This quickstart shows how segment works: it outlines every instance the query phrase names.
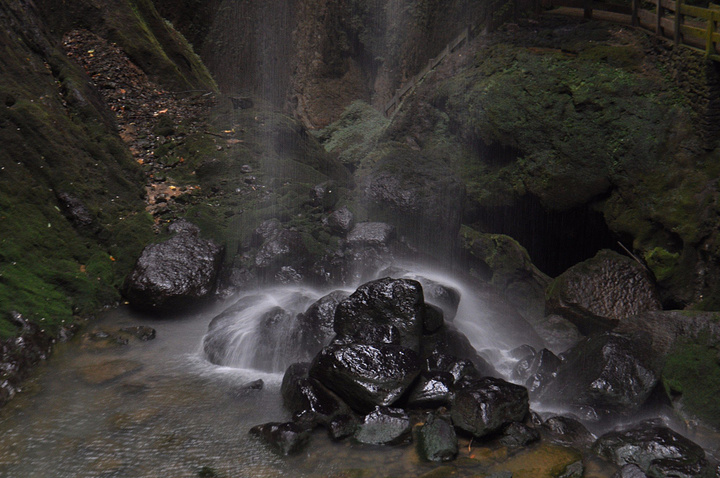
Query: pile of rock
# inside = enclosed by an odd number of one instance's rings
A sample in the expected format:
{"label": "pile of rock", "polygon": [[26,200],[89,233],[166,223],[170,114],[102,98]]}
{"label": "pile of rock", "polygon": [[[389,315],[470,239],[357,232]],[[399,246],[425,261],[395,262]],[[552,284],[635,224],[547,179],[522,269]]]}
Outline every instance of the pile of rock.
{"label": "pile of rock", "polygon": [[335,336],[309,363],[297,363],[290,366],[284,376],[282,393],[285,405],[294,414],[292,422],[263,424],[253,428],[251,433],[260,437],[284,454],[298,452],[309,439],[310,431],[319,425],[325,427],[333,439],[351,438],[358,442],[368,444],[400,444],[415,440],[420,455],[432,461],[452,460],[457,453],[457,431],[479,437],[503,431],[508,425],[524,428],[523,423],[529,415],[528,389],[496,377],[496,371],[470,347],[455,347],[456,343],[468,340],[444,321],[442,309],[425,302],[422,286],[416,280],[383,278],[364,284],[348,297],[338,303],[335,309],[333,325]]}
{"label": "pile of rock", "polygon": [[[445,462],[458,456],[458,435],[496,442],[510,448],[525,447],[541,440],[595,454],[619,466],[615,478],[675,476],[705,478],[716,472],[701,447],[657,421],[645,421],[595,437],[580,421],[595,422],[618,417],[633,418],[653,400],[659,382],[653,366],[648,343],[611,332],[598,333],[584,339],[560,357],[547,349],[537,350],[527,344],[510,353],[518,359],[510,379],[525,386],[505,381],[469,344],[468,339],[448,323],[441,308],[426,302],[421,284],[415,280],[385,278],[366,283],[349,296],[322,298],[314,308],[323,307],[327,327],[329,310],[334,308],[332,327],[334,338],[316,354],[311,362],[292,364],[286,371],[281,388],[284,404],[293,415],[291,422],[260,424],[249,431],[283,455],[303,452],[315,427],[325,427],[333,440],[350,439],[358,443],[372,445],[395,445],[413,443],[419,456],[428,461]],[[529,397],[570,409],[575,415],[541,417],[529,409]],[[560,475],[567,478],[584,476],[583,460],[572,460]]]}

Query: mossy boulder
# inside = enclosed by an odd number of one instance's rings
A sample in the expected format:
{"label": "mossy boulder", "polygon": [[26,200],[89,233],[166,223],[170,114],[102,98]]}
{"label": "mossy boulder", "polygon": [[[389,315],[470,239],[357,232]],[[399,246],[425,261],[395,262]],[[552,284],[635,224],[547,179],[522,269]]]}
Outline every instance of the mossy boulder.
{"label": "mossy boulder", "polygon": [[464,225],[461,230],[462,248],[463,255],[467,258],[469,269],[479,278],[487,280],[498,288],[502,295],[515,306],[525,319],[533,323],[538,322],[544,316],[545,302],[545,290],[552,280],[536,267],[532,262],[526,249],[515,240],[507,235],[482,233]]}

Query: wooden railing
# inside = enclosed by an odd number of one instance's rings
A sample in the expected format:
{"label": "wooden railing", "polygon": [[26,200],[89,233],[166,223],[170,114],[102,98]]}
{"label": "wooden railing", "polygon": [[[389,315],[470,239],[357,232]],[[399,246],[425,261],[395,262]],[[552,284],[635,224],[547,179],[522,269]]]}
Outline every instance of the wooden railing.
{"label": "wooden railing", "polygon": [[[543,0],[543,6],[547,8],[556,7],[566,7],[582,9],[585,18],[592,18],[594,11],[608,12],[613,14],[613,18],[619,19],[633,25],[653,32],[660,36],[672,39],[676,45],[685,45],[705,52],[708,58],[720,62],[718,23],[720,19],[720,6],[712,4],[707,8],[698,7],[685,4],[682,0],[652,0],[644,3],[639,0],[630,0],[629,5],[622,5],[590,0]],[[652,6],[650,10],[642,7],[643,5]]]}
{"label": "wooden railing", "polygon": [[427,65],[417,74],[406,82],[398,89],[393,97],[386,105],[384,109],[385,115],[389,116],[396,110],[404,96],[421,80],[432,70],[443,61],[443,59],[465,44],[473,36],[475,32],[473,27],[468,26],[462,30],[460,34],[456,37],[435,57],[429,60]]}

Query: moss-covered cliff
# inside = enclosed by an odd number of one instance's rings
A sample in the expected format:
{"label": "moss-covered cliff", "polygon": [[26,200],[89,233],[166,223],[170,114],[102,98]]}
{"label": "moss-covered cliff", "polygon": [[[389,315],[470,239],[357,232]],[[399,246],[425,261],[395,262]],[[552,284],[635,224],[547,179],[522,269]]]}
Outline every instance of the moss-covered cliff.
{"label": "moss-covered cliff", "polygon": [[[714,66],[690,50],[674,50],[642,32],[599,22],[587,23],[565,18],[545,18],[538,22],[524,22],[479,39],[447,58],[412,90],[384,130],[364,143],[366,149],[356,146],[352,149],[363,156],[351,160],[365,165],[390,143],[446,162],[463,180],[468,190],[463,222],[479,231],[510,234],[526,246],[536,264],[552,275],[606,247],[632,250],[654,272],[667,306],[717,308],[717,220],[718,214],[716,152],[707,148],[702,98],[697,98]],[[320,134],[332,151],[355,131],[374,131],[377,122],[370,116],[348,116]],[[696,69],[696,75],[688,75],[689,65]]]}
{"label": "moss-covered cliff", "polygon": [[[3,2],[0,8],[0,207],[0,340],[28,332],[22,321],[37,324],[39,333],[49,341],[73,322],[119,300],[119,286],[145,244],[153,240],[152,219],[145,211],[145,177],[119,134],[113,113],[80,66],[69,59],[62,49],[61,39],[68,30],[79,27],[92,30],[120,44],[166,88],[178,90],[201,89],[205,91],[216,89],[213,80],[181,36],[157,15],[151,2],[118,2],[98,4],[91,2],[15,1]],[[3,360],[21,360],[13,342],[3,346]],[[3,376],[13,385],[18,377]],[[25,369],[8,368],[21,376]]]}

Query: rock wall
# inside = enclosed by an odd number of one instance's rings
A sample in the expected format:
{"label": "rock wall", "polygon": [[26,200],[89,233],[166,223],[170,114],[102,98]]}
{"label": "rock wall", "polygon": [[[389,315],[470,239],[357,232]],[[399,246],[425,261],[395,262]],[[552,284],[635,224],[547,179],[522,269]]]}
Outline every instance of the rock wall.
{"label": "rock wall", "polygon": [[270,3],[251,0],[211,2],[201,7],[191,0],[184,1],[180,6],[168,0],[155,0],[159,10],[168,13],[175,24],[194,39],[202,57],[225,93],[261,96],[276,108],[295,113],[309,128],[323,127],[338,118],[345,107],[357,99],[363,99],[380,108],[392,97],[396,89],[419,71],[465,27],[481,25],[483,30],[528,11],[527,2],[498,0],[492,2],[417,0],[409,2],[397,0],[341,0],[283,0]]}
{"label": "rock wall", "polygon": [[698,118],[697,127],[702,138],[705,149],[711,150],[718,146],[718,138],[720,138],[720,66],[718,62],[707,59],[704,53],[686,47],[673,48],[666,42],[661,42],[658,46],[660,53],[666,60],[671,75],[675,80],[679,89],[684,90]]}

